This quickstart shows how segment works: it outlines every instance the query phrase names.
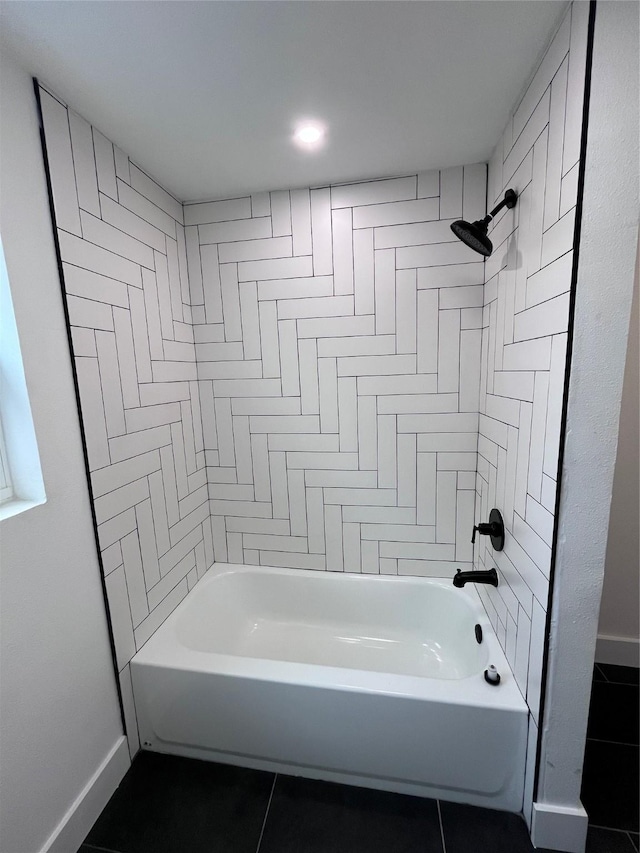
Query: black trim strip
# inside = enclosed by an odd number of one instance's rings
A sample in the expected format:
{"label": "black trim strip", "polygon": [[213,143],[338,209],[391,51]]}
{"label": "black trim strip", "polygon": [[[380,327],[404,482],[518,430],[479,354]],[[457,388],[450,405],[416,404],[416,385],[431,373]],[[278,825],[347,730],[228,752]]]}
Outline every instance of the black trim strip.
{"label": "black trim strip", "polygon": [[70,360],[79,423],[91,514],[102,589],[104,599],[109,641],[123,729],[126,736],[127,731],[123,700],[119,678],[112,620],[109,608],[103,564],[99,541],[97,522],[94,505],[94,497],[92,488],[85,430],[83,421],[78,380],[73,350],[70,319],[68,311],[64,281],[64,273],[58,236],[49,160],[44,129],[44,125],[38,80],[35,76],[33,80],[38,116],[39,126],[52,227],[59,277],[63,308],[65,319]]}
{"label": "black trim strip", "polygon": [[576,298],[581,230],[583,213],[583,201],[591,87],[592,64],[597,0],[590,0],[582,123],[573,251],[567,342],[557,477],[557,487],[554,511],[554,524],[545,629],[545,641],[541,685],[541,701],[538,719],[539,723],[536,753],[536,765],[533,789],[533,801],[536,801],[539,786],[543,723],[546,702],[545,696],[548,677],[549,659],[549,642],[557,557],[557,544],[559,525],[561,484],[564,460],[569,390],[570,385]]}

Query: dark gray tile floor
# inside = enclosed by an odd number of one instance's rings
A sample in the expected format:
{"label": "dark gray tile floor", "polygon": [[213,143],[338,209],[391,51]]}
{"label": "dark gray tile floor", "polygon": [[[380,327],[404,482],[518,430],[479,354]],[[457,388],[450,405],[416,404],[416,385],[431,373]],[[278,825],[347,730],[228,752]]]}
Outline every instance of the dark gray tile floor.
{"label": "dark gray tile floor", "polygon": [[335,851],[351,851],[357,853],[376,850],[403,853],[442,853],[442,838],[437,801],[329,783],[278,775],[260,847],[260,853],[327,853]]}
{"label": "dark gray tile floor", "polygon": [[639,688],[638,669],[596,663],[595,668],[588,727],[582,789],[582,801],[589,816],[590,823],[587,853],[638,853],[639,809]]}
{"label": "dark gray tile floor", "polygon": [[533,853],[524,822],[516,815],[397,794],[239,768],[146,752],[137,755],[128,773],[77,853],[259,853],[458,853]]}
{"label": "dark gray tile floor", "polygon": [[[519,816],[497,811],[227,766],[146,752],[138,754],[128,773],[77,853],[533,853],[526,826]],[[591,819],[586,853],[640,853],[638,838],[638,700],[637,669],[598,666],[595,671],[582,797]]]}
{"label": "dark gray tile floor", "polygon": [[261,833],[274,781],[273,774],[213,763],[142,751],[135,759],[129,771],[85,840],[85,847],[95,852],[95,848],[123,853],[235,853],[254,853]]}

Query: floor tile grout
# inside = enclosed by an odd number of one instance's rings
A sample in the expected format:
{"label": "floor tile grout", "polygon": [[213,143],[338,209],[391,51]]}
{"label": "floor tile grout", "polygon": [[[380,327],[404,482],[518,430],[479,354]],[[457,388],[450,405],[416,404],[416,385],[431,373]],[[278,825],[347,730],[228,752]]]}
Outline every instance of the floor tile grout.
{"label": "floor tile grout", "polygon": [[440,801],[436,799],[439,822],[441,838],[442,843],[443,853],[446,853],[446,845],[443,825],[441,813]]}
{"label": "floor tile grout", "polygon": [[639,748],[640,744],[636,743],[621,742],[613,740],[599,738],[587,737],[587,743],[590,741],[598,743],[610,744],[612,745],[630,747]]}
{"label": "floor tile grout", "polygon": [[628,834],[633,833],[638,834],[638,830],[629,830],[618,827],[606,826],[598,824],[589,823],[589,827],[596,829],[618,832]]}
{"label": "floor tile grout", "polygon": [[[600,677],[599,679],[593,678],[594,682],[597,682],[611,684],[634,687],[638,688],[639,684],[634,681],[619,681],[612,677],[608,676],[601,666],[603,665],[595,664],[595,667]],[[605,664],[604,666],[609,666]]]}
{"label": "floor tile grout", "polygon": [[256,853],[259,853],[267,821],[275,787],[278,776],[277,772],[274,777],[269,798],[262,826],[261,831],[256,849]]}

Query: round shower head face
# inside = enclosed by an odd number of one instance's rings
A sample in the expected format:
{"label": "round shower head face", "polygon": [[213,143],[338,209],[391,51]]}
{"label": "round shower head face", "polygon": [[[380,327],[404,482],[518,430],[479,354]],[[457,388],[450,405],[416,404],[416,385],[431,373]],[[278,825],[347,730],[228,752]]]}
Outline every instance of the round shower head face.
{"label": "round shower head face", "polygon": [[491,256],[493,249],[492,241],[486,235],[487,226],[484,221],[479,221],[472,223],[462,220],[458,220],[451,224],[451,229],[456,236],[464,243],[478,253],[486,257]]}

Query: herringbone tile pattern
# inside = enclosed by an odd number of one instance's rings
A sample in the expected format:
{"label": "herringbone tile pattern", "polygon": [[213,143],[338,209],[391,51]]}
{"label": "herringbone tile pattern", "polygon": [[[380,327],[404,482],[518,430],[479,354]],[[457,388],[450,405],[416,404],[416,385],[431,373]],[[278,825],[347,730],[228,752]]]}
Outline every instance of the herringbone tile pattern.
{"label": "herringbone tile pattern", "polygon": [[44,89],[40,91],[61,261],[97,523],[122,689],[133,732],[134,711],[128,662],[214,560],[355,572],[443,575],[471,566],[469,536],[474,514],[483,277],[483,262],[453,237],[448,225],[456,217],[483,209],[487,167],[481,165],[326,189],[273,192],[242,199],[181,206],[103,136]]}
{"label": "herringbone tile pattern", "polygon": [[213,555],[202,427],[189,296],[182,206],[152,181],[104,136],[42,88],[40,93],[63,276],[101,553],[132,752],[138,745],[128,662],[213,562]]}
{"label": "herringbone tile pattern", "polygon": [[457,568],[470,568],[477,441],[483,264],[475,253],[457,241],[448,225],[466,210],[482,211],[485,201],[486,167],[481,165],[346,186],[277,192],[237,200],[185,205],[186,239],[216,560],[336,571],[451,576]]}
{"label": "herringbone tile pattern", "polygon": [[495,552],[488,539],[480,536],[473,559],[477,568],[498,567],[500,586],[477,588],[531,712],[525,814],[530,815],[542,682],[542,673],[552,551],[568,333],[587,42],[588,4],[572,3],[525,93],[514,111],[490,163],[488,175],[489,207],[497,203],[509,186],[520,194],[516,208],[498,215],[489,232],[495,250],[485,264],[477,487],[478,517],[486,518],[494,505],[501,509],[507,533],[503,552]]}

